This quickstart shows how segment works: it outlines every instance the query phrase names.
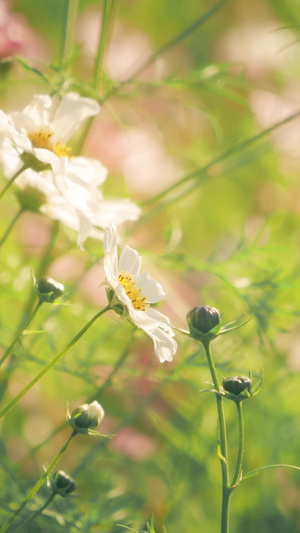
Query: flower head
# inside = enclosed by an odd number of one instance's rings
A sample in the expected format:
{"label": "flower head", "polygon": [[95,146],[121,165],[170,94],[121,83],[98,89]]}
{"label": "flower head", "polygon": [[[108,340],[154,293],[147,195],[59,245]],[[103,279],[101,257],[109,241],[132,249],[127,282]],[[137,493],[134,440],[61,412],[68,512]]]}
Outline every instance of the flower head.
{"label": "flower head", "polygon": [[67,419],[69,423],[74,430],[79,433],[90,434],[98,434],[94,429],[100,424],[104,417],[104,410],[100,404],[96,400],[95,402],[82,404],[78,407],[70,414],[68,410],[67,415]]}
{"label": "flower head", "polygon": [[76,489],[76,484],[74,480],[67,474],[61,470],[56,472],[55,472],[52,478],[49,483],[52,491],[55,495],[58,494],[62,497],[66,497],[67,496]]}
{"label": "flower head", "polygon": [[[82,121],[98,113],[100,107],[96,101],[71,92],[66,94],[61,101],[48,95],[35,95],[32,101],[23,111],[7,115],[0,110],[0,164],[6,177],[11,178],[24,167],[16,182],[19,187],[26,192],[35,189],[42,193],[44,201],[39,207],[40,211],[51,218],[58,220],[78,233],[77,242],[80,247],[88,237],[102,239],[103,233],[102,228],[111,223],[120,224],[128,220],[137,220],[140,214],[140,209],[128,199],[105,201],[99,187],[107,178],[107,170],[97,159],[82,157],[73,157],[67,143]],[[22,206],[22,196],[20,200]]]}
{"label": "flower head", "polygon": [[171,327],[169,319],[164,315],[151,307],[151,305],[160,301],[165,295],[161,285],[150,277],[148,273],[141,272],[141,258],[138,252],[126,245],[123,250],[119,259],[118,257],[117,234],[115,226],[111,225],[105,229],[104,242],[104,249],[105,253],[104,262],[104,268],[108,286],[114,295],[110,302],[113,308],[115,301],[119,309],[121,304],[128,314],[133,323],[138,327],[144,330],[153,340],[155,352],[161,362],[172,360],[177,348],[177,344],[174,338],[174,333]]}

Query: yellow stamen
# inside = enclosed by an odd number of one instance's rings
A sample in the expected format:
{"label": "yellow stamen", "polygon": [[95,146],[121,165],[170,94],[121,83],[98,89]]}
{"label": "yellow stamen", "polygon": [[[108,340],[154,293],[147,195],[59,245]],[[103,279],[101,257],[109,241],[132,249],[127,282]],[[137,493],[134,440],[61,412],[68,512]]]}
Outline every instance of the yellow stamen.
{"label": "yellow stamen", "polygon": [[68,153],[71,149],[65,145],[58,143],[54,145],[51,141],[51,137],[53,136],[53,133],[42,130],[38,132],[32,133],[28,135],[28,136],[32,143],[35,148],[44,148],[49,150],[56,154],[59,158],[60,157],[68,156]]}
{"label": "yellow stamen", "polygon": [[125,290],[127,295],[130,299],[132,301],[133,307],[137,310],[145,311],[150,305],[146,302],[146,298],[141,296],[141,291],[135,286],[135,282],[132,281],[133,276],[130,273],[121,271],[118,277],[118,280]]}

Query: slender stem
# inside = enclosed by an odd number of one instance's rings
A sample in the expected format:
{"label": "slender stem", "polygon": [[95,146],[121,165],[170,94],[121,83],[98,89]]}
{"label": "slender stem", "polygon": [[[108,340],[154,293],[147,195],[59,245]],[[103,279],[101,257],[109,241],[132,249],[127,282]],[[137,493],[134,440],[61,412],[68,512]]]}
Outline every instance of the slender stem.
{"label": "slender stem", "polygon": [[22,213],[23,211],[23,207],[22,209],[21,207],[12,220],[3,236],[0,240],[0,248],[6,239],[9,235],[14,226],[14,225]]}
{"label": "slender stem", "polygon": [[56,493],[51,493],[50,497],[49,497],[41,507],[30,515],[27,519],[20,523],[18,527],[17,525],[14,530],[15,533],[18,531],[30,522],[36,518],[36,516],[37,516],[42,513],[44,509],[48,507],[51,502],[56,495]]}
{"label": "slender stem", "polygon": [[223,406],[223,400],[220,394],[220,388],[215,366],[210,348],[210,343],[208,340],[207,342],[203,342],[211,375],[215,390],[217,391],[216,398],[218,416],[219,438],[219,457],[221,465],[222,479],[222,500],[221,523],[221,533],[228,533],[229,529],[229,507],[231,491],[231,488],[229,484],[229,472],[228,461],[226,428],[224,411]]}
{"label": "slender stem", "polygon": [[239,445],[236,466],[235,470],[230,487],[235,488],[239,484],[241,480],[242,470],[242,465],[244,450],[244,426],[242,406],[242,402],[237,402],[236,404],[237,408],[239,425]]}
{"label": "slender stem", "polygon": [[12,342],[5,351],[3,355],[0,360],[0,367],[6,359],[8,357],[16,343],[18,342],[22,335],[24,331],[29,325],[33,319],[41,305],[42,305],[43,301],[39,300],[36,306],[33,310],[27,321],[25,322],[19,330],[16,336]]}
{"label": "slender stem", "polygon": [[15,519],[35,495],[42,485],[47,478],[50,473],[57,463],[68,446],[73,437],[78,433],[75,429],[57,455],[52,461],[48,467],[35,485],[30,491],[27,496],[22,503],[10,518],[6,522],[0,529],[0,533],[2,533],[7,530],[8,527]]}
{"label": "slender stem", "polygon": [[101,29],[98,49],[95,62],[94,73],[94,85],[97,90],[102,81],[103,75],[103,61],[104,53],[107,41],[108,33],[113,10],[114,0],[104,0]]}
{"label": "slender stem", "polygon": [[65,13],[63,32],[61,45],[60,56],[60,60],[59,64],[60,70],[64,70],[65,63],[73,47],[74,42],[74,38],[75,24],[77,16],[78,8],[78,0],[66,0]]}
{"label": "slender stem", "polygon": [[17,403],[45,374],[57,364],[62,358],[75,344],[91,326],[98,318],[110,309],[109,305],[108,305],[95,315],[79,332],[61,352],[40,371],[26,387],[22,389],[18,395],[3,409],[0,412],[0,419],[13,408]]}
{"label": "slender stem", "polygon": [[2,198],[6,192],[13,184],[17,177],[28,168],[26,164],[24,164],[16,173],[13,177],[9,179],[6,185],[2,190],[0,193],[0,199],[2,199]]}

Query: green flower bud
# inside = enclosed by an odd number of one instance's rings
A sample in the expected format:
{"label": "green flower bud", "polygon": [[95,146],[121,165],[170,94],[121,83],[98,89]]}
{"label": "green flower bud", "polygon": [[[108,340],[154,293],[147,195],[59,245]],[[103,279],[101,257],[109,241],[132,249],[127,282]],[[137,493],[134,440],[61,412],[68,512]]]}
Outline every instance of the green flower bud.
{"label": "green flower bud", "polygon": [[75,490],[76,490],[76,484],[74,480],[68,475],[63,471],[58,471],[56,472],[55,472],[51,481],[50,482],[51,489],[53,493],[58,494],[63,497],[65,497]]}
{"label": "green flower bud", "polygon": [[46,302],[51,303],[58,298],[63,294],[65,289],[64,285],[48,277],[43,277],[36,283],[35,287],[39,296],[40,300]]}
{"label": "green flower bud", "polygon": [[70,425],[76,430],[84,430],[93,429],[97,427],[103,419],[104,415],[104,411],[101,405],[96,401],[95,401],[90,404],[83,404],[76,408],[68,418]]}
{"label": "green flower bud", "polygon": [[210,332],[214,328],[220,324],[220,313],[216,308],[208,306],[198,306],[189,311],[187,315],[187,320],[190,332],[192,336],[201,340],[203,336]]}
{"label": "green flower bud", "polygon": [[249,377],[241,376],[234,376],[236,377],[231,377],[223,379],[223,386],[224,390],[234,395],[235,396],[239,396],[242,392],[246,391],[250,394],[251,393],[251,389],[252,383],[250,378]]}

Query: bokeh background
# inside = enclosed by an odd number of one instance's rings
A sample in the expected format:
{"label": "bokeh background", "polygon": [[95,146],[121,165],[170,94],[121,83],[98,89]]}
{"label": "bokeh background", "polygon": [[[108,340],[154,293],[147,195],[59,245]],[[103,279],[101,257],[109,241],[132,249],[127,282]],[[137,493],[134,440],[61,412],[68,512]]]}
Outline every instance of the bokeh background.
{"label": "bokeh background", "polygon": [[[109,196],[129,196],[144,208],[141,221],[123,228],[123,240],[143,254],[143,265],[163,286],[167,296],[160,308],[177,327],[185,328],[187,310],[197,305],[214,305],[229,322],[244,314],[252,319],[242,328],[215,341],[213,347],[219,378],[252,372],[255,382],[264,372],[264,383],[260,394],[245,404],[245,473],[264,465],[282,463],[299,465],[300,443],[299,373],[300,369],[299,298],[300,116],[283,122],[299,110],[300,81],[299,6],[294,0],[244,2],[229,0],[197,27],[196,21],[215,7],[213,1],[177,0],[119,0],[115,7],[114,18],[104,58],[106,89],[100,115],[94,120],[82,153],[100,159],[110,172],[103,192]],[[28,527],[28,532],[122,532],[125,525],[141,532],[153,515],[156,533],[219,532],[220,492],[220,469],[216,447],[217,429],[214,395],[200,392],[210,380],[203,349],[197,343],[177,334],[179,349],[172,363],[160,364],[155,357],[150,339],[111,312],[97,322],[52,371],[48,373],[1,422],[0,452],[0,516],[3,521],[20,502],[67,439],[71,429],[65,424],[66,405],[97,399],[107,412],[100,431],[117,435],[111,440],[81,436],[74,440],[58,465],[77,481],[77,498],[58,499]],[[65,305],[43,306],[32,325],[33,334],[24,336],[0,374],[0,397],[4,406],[71,339],[96,311],[106,304],[101,242],[87,241],[85,252],[77,248],[75,234],[40,214],[24,212],[0,251],[0,350],[8,346],[24,313],[33,304],[32,276],[49,275],[66,285]],[[0,2],[0,105],[6,113],[24,108],[34,93],[51,93],[56,86],[89,94],[102,13],[102,2],[81,1],[68,74],[58,72],[65,2],[61,0]],[[265,471],[244,481],[233,495],[231,510],[231,533],[295,533],[300,530],[300,472],[282,469]],[[1,235],[18,209],[16,195],[11,190],[0,203]],[[231,457],[236,457],[237,423],[234,405],[225,404]],[[25,518],[45,501],[49,491],[45,484],[24,514]],[[115,82],[129,80],[114,95],[109,93]],[[177,39],[187,27],[185,38]]]}

